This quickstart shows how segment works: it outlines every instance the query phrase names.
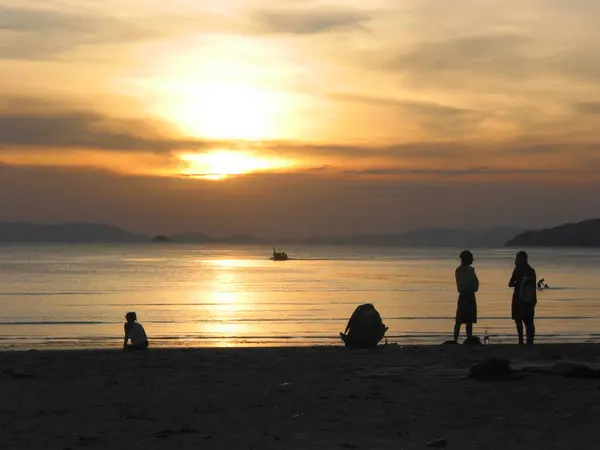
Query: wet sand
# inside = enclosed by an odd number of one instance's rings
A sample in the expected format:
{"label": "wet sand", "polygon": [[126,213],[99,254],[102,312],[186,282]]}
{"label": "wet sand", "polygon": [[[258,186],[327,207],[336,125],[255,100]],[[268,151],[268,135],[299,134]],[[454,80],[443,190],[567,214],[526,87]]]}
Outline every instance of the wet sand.
{"label": "wet sand", "polygon": [[576,344],[527,347],[493,345],[485,347],[449,346],[400,347],[391,346],[373,351],[349,351],[343,348],[188,349],[158,349],[137,353],[123,353],[117,350],[0,352],[0,442],[5,449],[168,449],[172,448],[291,449],[422,449],[436,439],[448,449],[600,449],[600,380],[568,378],[554,374],[534,373],[513,381],[482,381],[466,378],[471,364],[493,356],[511,359],[515,366],[532,365],[547,366],[566,360],[600,364],[600,346]]}

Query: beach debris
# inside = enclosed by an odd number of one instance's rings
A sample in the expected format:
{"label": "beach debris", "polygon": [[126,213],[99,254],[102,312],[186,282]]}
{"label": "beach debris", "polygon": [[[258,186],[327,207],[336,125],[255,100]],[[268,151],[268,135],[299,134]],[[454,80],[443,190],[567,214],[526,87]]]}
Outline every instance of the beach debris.
{"label": "beach debris", "polygon": [[273,391],[283,393],[289,393],[294,387],[293,383],[291,382],[286,382],[282,383],[279,383],[276,388],[271,391]]}
{"label": "beach debris", "polygon": [[581,364],[569,362],[559,362],[554,365],[551,369],[552,373],[564,376],[570,378],[586,378],[591,379],[600,378],[600,370],[592,368],[585,364]]}
{"label": "beach debris", "polygon": [[472,336],[467,338],[463,341],[463,345],[483,345],[480,338],[477,336]]}
{"label": "beach debris", "polygon": [[600,379],[600,369],[592,367],[586,364],[568,361],[561,361],[551,366],[543,364],[528,365],[521,368],[521,371],[525,373],[536,374],[560,376],[568,378],[596,379]]}
{"label": "beach debris", "polygon": [[468,377],[483,380],[500,380],[519,379],[524,375],[519,371],[512,369],[508,360],[496,358],[491,358],[482,362],[474,364],[471,366]]}
{"label": "beach debris", "polygon": [[96,436],[91,436],[79,435],[77,439],[79,444],[82,445],[91,444],[98,439],[97,438]]}
{"label": "beach debris", "polygon": [[160,431],[155,434],[155,437],[160,438],[162,439],[167,438],[174,434],[190,434],[198,432],[194,429],[188,426],[182,426],[178,429],[168,429]]}
{"label": "beach debris", "polygon": [[427,448],[442,448],[446,446],[447,444],[447,439],[445,438],[441,438],[431,441],[427,442],[426,445]]}
{"label": "beach debris", "polygon": [[298,413],[293,415],[292,418],[293,419],[297,419],[303,416],[305,414],[301,412]]}
{"label": "beach debris", "polygon": [[21,373],[17,372],[11,368],[6,368],[8,369],[3,369],[2,374],[11,377],[15,379],[22,379],[35,378],[35,375],[25,373]]}

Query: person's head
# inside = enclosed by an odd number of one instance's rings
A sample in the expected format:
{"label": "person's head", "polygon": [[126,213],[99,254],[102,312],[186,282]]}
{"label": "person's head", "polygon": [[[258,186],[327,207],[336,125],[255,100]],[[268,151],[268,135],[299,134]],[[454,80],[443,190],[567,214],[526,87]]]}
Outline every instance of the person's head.
{"label": "person's head", "polygon": [[137,320],[137,316],[135,312],[128,312],[125,317],[128,323],[129,322],[133,322]]}
{"label": "person's head", "polygon": [[471,251],[467,250],[465,250],[460,253],[460,260],[462,265],[471,265],[474,261],[474,257]]}
{"label": "person's head", "polygon": [[515,261],[515,265],[518,266],[522,266],[528,263],[528,254],[524,251],[519,251],[516,256]]}

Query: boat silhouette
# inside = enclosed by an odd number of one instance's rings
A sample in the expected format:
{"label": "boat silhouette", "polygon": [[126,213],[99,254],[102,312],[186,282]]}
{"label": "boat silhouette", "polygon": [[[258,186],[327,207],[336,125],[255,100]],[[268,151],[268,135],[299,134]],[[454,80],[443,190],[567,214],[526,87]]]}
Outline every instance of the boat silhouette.
{"label": "boat silhouette", "polygon": [[275,247],[273,247],[273,254],[271,259],[274,261],[282,261],[289,260],[289,258],[286,252],[277,252]]}

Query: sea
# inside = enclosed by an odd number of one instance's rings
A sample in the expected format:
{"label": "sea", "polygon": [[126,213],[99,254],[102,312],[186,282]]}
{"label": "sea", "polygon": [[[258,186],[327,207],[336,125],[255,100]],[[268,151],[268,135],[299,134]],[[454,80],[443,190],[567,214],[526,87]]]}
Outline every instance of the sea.
{"label": "sea", "polygon": [[[129,245],[100,244],[70,245],[0,245],[0,350],[118,348],[122,345],[124,314],[134,310],[148,334],[152,347],[201,347],[342,345],[339,336],[356,306],[363,303],[374,303],[388,328],[387,341],[403,345],[436,344],[451,339],[457,299],[454,275],[460,249],[436,248],[315,246],[292,246],[283,249],[294,259],[287,261],[270,261],[271,249],[260,246],[202,246],[154,243]],[[539,342],[600,342],[600,250],[578,249],[529,249],[530,263],[550,287],[538,292],[537,337]],[[516,342],[515,326],[510,317],[511,290],[507,287],[514,263],[515,249],[474,249],[476,271],[480,280],[478,298],[479,320],[474,333],[483,337],[487,332],[491,344]]]}

